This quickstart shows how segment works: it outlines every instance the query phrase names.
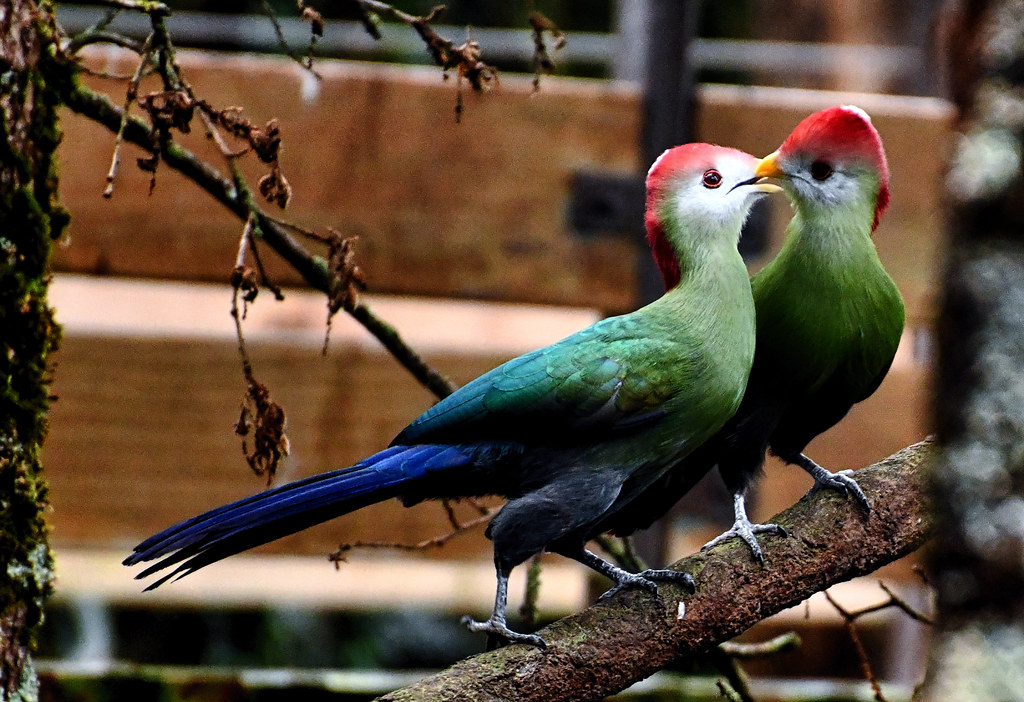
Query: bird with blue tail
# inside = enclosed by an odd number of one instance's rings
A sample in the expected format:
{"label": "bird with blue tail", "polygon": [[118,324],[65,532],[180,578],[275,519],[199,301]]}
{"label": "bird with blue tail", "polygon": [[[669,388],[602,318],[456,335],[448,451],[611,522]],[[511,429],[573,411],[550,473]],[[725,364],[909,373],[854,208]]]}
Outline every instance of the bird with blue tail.
{"label": "bird with blue tail", "polygon": [[498,586],[491,616],[485,621],[466,620],[469,629],[506,641],[545,647],[542,637],[510,630],[506,618],[508,576],[515,567],[542,550],[557,553],[587,565],[616,583],[608,594],[630,587],[657,593],[659,581],[694,586],[689,574],[666,569],[629,573],[587,549],[587,542],[602,532],[603,523],[715,433],[740,405],[754,354],[754,308],[746,268],[737,250],[741,228],[755,200],[779,186],[756,181],[757,158],[733,149],[705,144],[688,144],[667,150],[648,171],[646,227],[655,258],[670,285],[665,295],[633,313],[604,319],[558,342],[509,361],[463,386],[408,425],[387,449],[355,465],[286,484],[204,513],[160,532],[136,546],[125,565],[156,561],[135,576],[142,579],[167,570],[148,590],[230,556],[388,498],[399,497],[407,506],[425,499],[496,495],[507,499],[485,532],[492,541]]}

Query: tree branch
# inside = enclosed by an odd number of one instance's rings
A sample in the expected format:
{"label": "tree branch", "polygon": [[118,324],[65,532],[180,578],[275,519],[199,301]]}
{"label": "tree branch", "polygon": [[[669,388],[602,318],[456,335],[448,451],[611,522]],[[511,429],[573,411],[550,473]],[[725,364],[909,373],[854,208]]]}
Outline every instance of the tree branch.
{"label": "tree branch", "polygon": [[[123,127],[123,140],[149,150],[152,143],[151,128],[141,119],[131,115],[123,117],[123,111],[106,96],[89,89],[72,80],[62,81],[64,104],[74,111],[106,127],[115,134]],[[165,164],[189,178],[242,220],[246,221],[250,214],[249,205],[231,180],[188,150],[173,142],[162,145],[161,158]],[[330,294],[332,278],[328,263],[322,256],[315,255],[306,249],[276,220],[257,208],[254,213],[264,241],[299,273],[314,289]],[[423,385],[439,397],[447,396],[453,389],[449,381],[425,362],[403,339],[393,327],[377,317],[361,302],[349,313],[374,335],[391,354]]]}
{"label": "tree branch", "polygon": [[930,441],[921,442],[857,473],[858,481],[875,507],[867,518],[848,499],[827,490],[807,497],[769,521],[786,526],[794,537],[767,539],[764,570],[752,562],[744,543],[730,542],[679,561],[672,567],[692,574],[699,585],[693,596],[672,585],[662,585],[658,602],[645,592],[627,592],[556,622],[541,631],[549,646],[543,651],[523,646],[512,646],[471,657],[442,672],[379,699],[392,701],[473,699],[486,702],[501,700],[598,700],[619,691],[682,657],[709,650],[713,645],[732,638],[766,617],[796,604],[827,587],[870,572],[917,549],[931,536],[935,521],[931,501],[925,490],[925,475],[937,452]]}

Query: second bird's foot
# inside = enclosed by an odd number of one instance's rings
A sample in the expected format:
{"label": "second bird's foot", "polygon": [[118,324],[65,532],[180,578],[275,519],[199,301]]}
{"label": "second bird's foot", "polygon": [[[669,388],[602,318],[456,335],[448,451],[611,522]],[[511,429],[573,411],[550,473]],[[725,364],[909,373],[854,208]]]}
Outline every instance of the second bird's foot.
{"label": "second bird's foot", "polygon": [[753,556],[761,566],[764,566],[764,560],[763,553],[757,541],[756,534],[771,534],[786,537],[790,536],[788,531],[780,525],[771,523],[763,524],[752,523],[747,520],[737,520],[731,528],[701,547],[703,552],[733,537],[738,537],[746,543]]}
{"label": "second bird's foot", "polygon": [[819,466],[820,472],[816,471],[810,472],[815,480],[814,486],[809,490],[808,495],[813,494],[823,489],[830,489],[842,492],[848,497],[853,497],[865,511],[870,512],[871,508],[870,502],[856,481],[853,477],[854,471],[850,470],[844,470],[833,473]]}
{"label": "second bird's foot", "polygon": [[649,569],[637,574],[625,573],[618,581],[616,585],[601,595],[598,600],[604,600],[625,589],[640,588],[651,592],[654,596],[658,595],[658,582],[667,582],[680,584],[687,588],[691,593],[695,591],[695,583],[692,577],[688,573],[667,569]]}
{"label": "second bird's foot", "polygon": [[534,634],[523,634],[509,629],[506,623],[493,617],[483,622],[475,620],[466,614],[461,621],[470,631],[486,633],[490,636],[496,637],[511,643],[521,643],[545,650],[547,644],[543,638]]}

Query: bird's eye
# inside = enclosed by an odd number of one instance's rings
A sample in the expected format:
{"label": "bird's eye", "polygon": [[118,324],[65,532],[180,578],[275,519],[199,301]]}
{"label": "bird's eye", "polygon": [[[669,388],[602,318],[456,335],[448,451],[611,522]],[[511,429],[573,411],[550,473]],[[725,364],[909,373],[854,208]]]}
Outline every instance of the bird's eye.
{"label": "bird's eye", "polygon": [[720,187],[723,181],[722,175],[716,169],[709,169],[703,174],[702,183],[706,188],[713,189]]}
{"label": "bird's eye", "polygon": [[824,181],[832,175],[833,171],[832,167],[827,162],[818,160],[812,163],[810,167],[810,173],[813,178],[818,181]]}

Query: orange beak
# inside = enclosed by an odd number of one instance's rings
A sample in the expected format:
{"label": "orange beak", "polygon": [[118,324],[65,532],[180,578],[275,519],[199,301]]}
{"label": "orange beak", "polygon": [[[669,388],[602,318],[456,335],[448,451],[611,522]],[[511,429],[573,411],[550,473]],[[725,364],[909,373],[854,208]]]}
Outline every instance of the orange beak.
{"label": "orange beak", "polygon": [[777,163],[778,155],[778,150],[761,159],[758,164],[755,171],[756,176],[763,178],[783,178],[787,176],[779,167]]}

